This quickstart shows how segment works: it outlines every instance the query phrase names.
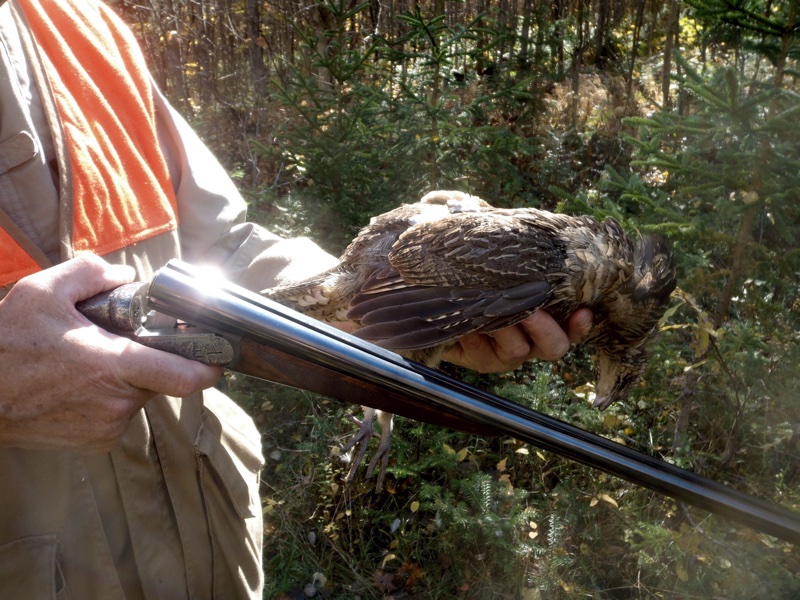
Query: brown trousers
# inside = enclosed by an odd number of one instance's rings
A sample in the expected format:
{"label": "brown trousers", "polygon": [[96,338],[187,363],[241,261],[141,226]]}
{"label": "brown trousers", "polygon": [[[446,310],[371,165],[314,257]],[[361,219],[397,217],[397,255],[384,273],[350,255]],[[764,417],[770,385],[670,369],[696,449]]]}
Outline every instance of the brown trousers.
{"label": "brown trousers", "polygon": [[51,599],[152,599],[259,598],[262,585],[261,556],[261,510],[258,495],[258,475],[262,465],[260,437],[251,419],[228,398],[213,389],[186,399],[154,398],[134,419],[119,447],[105,455],[83,455],[70,452],[0,448],[0,598]]}

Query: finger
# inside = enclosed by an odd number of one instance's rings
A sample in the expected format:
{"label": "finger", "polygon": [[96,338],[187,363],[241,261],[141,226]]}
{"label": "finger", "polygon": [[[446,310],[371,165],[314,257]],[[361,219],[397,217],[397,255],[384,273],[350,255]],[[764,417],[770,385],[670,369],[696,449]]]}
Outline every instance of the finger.
{"label": "finger", "polygon": [[121,377],[131,386],[175,397],[186,397],[196,392],[212,387],[222,374],[223,368],[209,366],[180,356],[147,347],[130,340],[119,338],[124,344],[119,356],[122,372]]}
{"label": "finger", "polygon": [[73,259],[49,269],[48,272],[51,276],[50,284],[54,289],[58,289],[61,295],[72,303],[88,298],[101,292],[133,281],[136,273],[132,267],[124,265],[111,265],[96,255],[89,253],[84,253]]}
{"label": "finger", "polygon": [[[477,333],[472,333],[461,337],[458,342],[445,353],[444,359],[451,363],[486,373],[495,371],[504,370],[496,356],[491,338],[483,334]],[[481,357],[478,362],[475,357]]]}
{"label": "finger", "polygon": [[501,364],[508,369],[515,369],[531,357],[532,348],[531,339],[522,327],[512,326],[494,332],[491,337],[496,355]]}
{"label": "finger", "polygon": [[520,322],[521,327],[533,342],[533,346],[530,357],[551,361],[557,360],[566,354],[570,346],[570,341],[567,334],[547,312],[539,310]]}
{"label": "finger", "polygon": [[575,311],[568,320],[567,325],[567,333],[570,340],[573,344],[578,344],[583,342],[588,336],[593,325],[593,315],[591,310],[584,308]]}
{"label": "finger", "polygon": [[493,337],[480,333],[472,333],[460,338],[458,343],[445,354],[445,359],[449,362],[475,370],[482,373],[499,372],[511,370],[522,364],[528,355],[519,358],[506,356],[502,359],[498,354],[498,347]]}

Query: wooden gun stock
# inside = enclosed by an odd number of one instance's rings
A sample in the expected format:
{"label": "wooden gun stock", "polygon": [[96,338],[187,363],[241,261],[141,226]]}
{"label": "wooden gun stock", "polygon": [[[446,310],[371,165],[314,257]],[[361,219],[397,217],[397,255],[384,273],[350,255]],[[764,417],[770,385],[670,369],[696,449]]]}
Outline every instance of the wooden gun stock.
{"label": "wooden gun stock", "polygon": [[496,429],[464,418],[456,413],[417,401],[405,394],[386,389],[369,382],[348,375],[331,368],[298,358],[269,346],[243,339],[239,348],[239,357],[232,370],[242,374],[312,392],[351,403],[367,406],[439,426],[488,437],[500,435]]}

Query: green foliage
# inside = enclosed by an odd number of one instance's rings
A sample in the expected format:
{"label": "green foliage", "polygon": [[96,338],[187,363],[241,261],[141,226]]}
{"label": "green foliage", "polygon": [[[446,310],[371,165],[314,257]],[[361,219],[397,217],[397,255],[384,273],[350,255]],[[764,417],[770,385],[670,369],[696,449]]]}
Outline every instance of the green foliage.
{"label": "green foliage", "polygon": [[[405,33],[393,39],[374,36],[366,45],[350,41],[341,26],[321,36],[308,31],[301,36],[306,53],[313,58],[313,71],[286,62],[272,86],[273,99],[281,104],[287,117],[278,124],[274,137],[282,143],[269,145],[254,140],[255,151],[282,166],[273,192],[266,201],[283,213],[286,206],[301,217],[296,231],[314,231],[314,237],[333,251],[340,250],[371,216],[416,199],[432,188],[456,188],[475,192],[502,206],[539,205],[549,202],[548,184],[553,181],[585,181],[588,169],[605,159],[599,138],[542,136],[539,119],[543,110],[541,81],[496,67],[481,67],[494,45],[502,42],[502,35],[487,26],[491,21],[480,16],[467,23],[450,25],[442,16],[427,18],[418,10],[398,16],[405,26]],[[572,156],[576,147],[594,158],[575,161]],[[331,10],[331,19],[340,24],[345,15]]]}
{"label": "green foliage", "polygon": [[[590,407],[593,377],[587,351],[577,348],[556,365],[533,363],[512,374],[488,376],[447,367],[460,378],[584,428],[788,507],[800,508],[800,375],[800,197],[800,107],[798,83],[797,2],[691,0],[683,13],[673,76],[677,110],[661,110],[652,99],[659,94],[666,12],[657,2],[621,4],[602,51],[631,55],[601,68],[591,46],[601,27],[587,4],[515,3],[532,9],[530,16],[504,14],[498,2],[479,3],[487,12],[475,13],[473,3],[397,2],[284,3],[293,10],[276,16],[278,3],[267,3],[271,29],[255,41],[271,47],[280,30],[292,47],[271,57],[270,83],[257,111],[247,109],[246,80],[237,82],[215,111],[197,111],[195,119],[226,161],[237,162],[230,131],[240,131],[253,161],[238,168],[243,182],[258,184],[251,192],[251,217],[284,235],[309,235],[337,254],[369,218],[437,187],[475,192],[498,206],[537,206],[618,219],[629,233],[661,232],[673,239],[681,285],[664,320],[642,385],[623,403],[600,413]],[[481,439],[397,418],[387,486],[376,495],[373,481],[342,482],[349,465],[339,451],[354,430],[344,407],[297,391],[234,379],[230,390],[250,409],[265,437],[264,489],[266,598],[301,590],[313,581],[322,597],[511,598],[793,598],[800,595],[800,555],[794,547],[510,439]],[[190,76],[187,81],[201,92],[211,80]],[[173,48],[188,36],[183,30],[170,39]],[[623,80],[616,71],[622,63],[631,71]],[[203,51],[202,35],[188,48]],[[641,41],[634,53],[633,30]]]}
{"label": "green foliage", "polygon": [[[416,198],[431,186],[464,188],[502,205],[556,205],[562,210],[618,219],[630,233],[662,232],[674,240],[681,280],[641,386],[625,402],[599,414],[590,407],[593,378],[587,352],[578,348],[556,365],[531,364],[510,375],[486,376],[455,370],[460,378],[594,432],[788,507],[800,507],[798,447],[800,414],[799,261],[800,123],[796,89],[775,83],[776,70],[756,69],[758,43],[749,44],[736,68],[703,63],[692,52],[678,57],[681,110],[629,117],[619,134],[563,130],[542,116],[541,83],[506,66],[489,78],[451,79],[450,71],[487,60],[484,42],[502,44],[484,19],[458,25],[419,10],[402,16],[406,33],[394,39],[376,37],[367,44],[349,44],[343,33],[303,38],[319,70],[314,77],[287,64],[272,90],[288,115],[278,133],[283,145],[257,148],[283,165],[279,186],[255,205],[280,207],[272,221],[288,232],[303,232],[339,250],[371,215]],[[268,448],[284,449],[265,471],[266,565],[270,595],[300,587],[324,572],[329,597],[514,598],[562,598],[793,597],[799,594],[800,555],[789,545],[510,439],[485,440],[397,418],[386,489],[375,495],[371,481],[342,485],[347,466],[331,454],[353,431],[341,408],[301,395],[285,428],[267,429]],[[725,40],[759,37],[730,21]],[[728,280],[733,280],[729,309],[718,315]],[[740,235],[747,213],[753,214],[752,235]],[[709,35],[708,13],[694,14]],[[733,257],[742,243],[742,264],[736,268]],[[256,407],[266,426],[276,420]]]}

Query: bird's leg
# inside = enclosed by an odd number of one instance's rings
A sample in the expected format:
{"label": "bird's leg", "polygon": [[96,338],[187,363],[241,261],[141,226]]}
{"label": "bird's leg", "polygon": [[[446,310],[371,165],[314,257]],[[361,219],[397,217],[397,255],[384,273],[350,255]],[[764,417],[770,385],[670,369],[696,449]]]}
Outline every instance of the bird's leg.
{"label": "bird's leg", "polygon": [[351,466],[345,478],[345,482],[349,484],[354,479],[357,469],[362,462],[366,453],[370,439],[374,433],[374,421],[378,412],[376,408],[363,407],[363,417],[362,421],[358,421],[355,417],[350,417],[359,427],[358,431],[348,443],[342,448],[342,452],[348,452],[354,450],[351,460]]}
{"label": "bird's leg", "polygon": [[376,485],[376,491],[381,491],[383,487],[383,483],[387,469],[391,445],[391,438],[393,423],[393,415],[379,410],[376,417],[381,425],[381,433],[379,446],[368,466],[366,477],[370,478],[380,459],[380,465]]}
{"label": "bird's leg", "polygon": [[355,417],[349,417],[360,427],[355,436],[343,447],[342,452],[354,450],[349,471],[344,482],[349,483],[354,479],[358,468],[362,462],[367,451],[370,439],[374,435],[378,437],[374,430],[374,423],[376,416],[381,426],[380,442],[378,449],[371,460],[367,468],[366,477],[371,477],[380,460],[380,465],[376,487],[376,491],[381,491],[387,467],[391,444],[392,420],[393,415],[368,407],[363,407],[364,416],[362,421],[358,421]]}

